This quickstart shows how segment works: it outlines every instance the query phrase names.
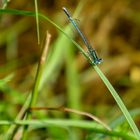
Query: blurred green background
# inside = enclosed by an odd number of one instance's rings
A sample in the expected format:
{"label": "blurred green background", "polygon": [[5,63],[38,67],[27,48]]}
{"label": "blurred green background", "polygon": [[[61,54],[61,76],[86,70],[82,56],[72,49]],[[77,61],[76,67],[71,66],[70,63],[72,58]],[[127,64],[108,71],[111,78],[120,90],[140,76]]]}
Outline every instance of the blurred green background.
{"label": "blurred green background", "polygon": [[[38,63],[40,56],[40,50],[44,43],[45,35],[47,30],[51,35],[51,43],[49,49],[49,53],[44,71],[38,99],[36,106],[56,107],[63,106],[91,113],[103,120],[104,122],[109,123],[114,120],[117,116],[122,115],[113,98],[97,74],[84,57],[70,41],[59,32],[53,25],[42,19],[39,19],[40,35],[40,46],[37,41],[36,22],[35,17],[31,17],[18,15],[2,14],[0,17],[0,79],[7,79],[5,83],[0,83],[0,120],[4,119],[13,120],[17,115],[33,87]],[[86,36],[91,44],[97,51],[99,56],[104,60],[99,66],[100,68],[108,78],[119,94],[127,108],[131,111],[136,109],[140,109],[140,48],[140,0],[105,0],[89,0],[85,1],[75,0],[40,0],[38,3],[39,13],[46,15],[63,29],[68,25],[69,29],[69,34],[87,51],[82,41],[73,27],[69,23],[67,18],[62,9],[63,6],[67,7],[72,15],[77,8],[78,12],[74,18],[83,32]],[[29,11],[35,11],[35,6],[33,1],[23,0],[25,1],[11,0],[6,8]],[[47,111],[38,111],[34,115],[35,118],[76,118],[78,117],[70,113]],[[135,120],[138,127],[140,127],[140,117],[138,114]],[[36,132],[40,134],[40,130]],[[4,128],[0,131],[3,132]]]}

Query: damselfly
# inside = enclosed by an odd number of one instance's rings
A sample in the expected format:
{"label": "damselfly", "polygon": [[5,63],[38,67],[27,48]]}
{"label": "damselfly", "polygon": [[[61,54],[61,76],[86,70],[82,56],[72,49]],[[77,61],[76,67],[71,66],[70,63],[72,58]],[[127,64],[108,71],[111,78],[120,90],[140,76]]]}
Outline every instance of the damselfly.
{"label": "damselfly", "polygon": [[92,63],[96,65],[101,63],[102,61],[102,59],[100,58],[98,58],[97,54],[95,50],[96,49],[93,49],[89,43],[84,35],[81,31],[76,23],[73,19],[68,11],[64,6],[63,8],[62,8],[65,13],[70,21],[76,29],[81,37],[88,50],[88,54],[90,55],[90,60],[91,58]]}

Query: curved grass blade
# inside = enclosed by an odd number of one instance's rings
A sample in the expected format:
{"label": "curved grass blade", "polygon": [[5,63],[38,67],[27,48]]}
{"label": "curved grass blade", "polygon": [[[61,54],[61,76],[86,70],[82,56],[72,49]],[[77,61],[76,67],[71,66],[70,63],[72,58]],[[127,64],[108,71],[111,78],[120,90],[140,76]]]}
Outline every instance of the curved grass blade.
{"label": "curved grass blade", "polygon": [[0,125],[9,125],[13,124],[25,126],[24,125],[40,126],[47,127],[52,126],[50,127],[55,126],[59,126],[63,127],[61,126],[70,127],[75,127],[85,129],[91,130],[96,133],[100,133],[110,136],[119,137],[124,139],[125,140],[136,140],[134,136],[126,134],[126,133],[115,131],[110,131],[103,129],[104,128],[100,125],[96,123],[90,121],[78,120],[68,120],[62,119],[64,120],[58,119],[56,120],[52,119],[49,119],[45,120],[20,120],[12,121],[2,120],[0,121]]}

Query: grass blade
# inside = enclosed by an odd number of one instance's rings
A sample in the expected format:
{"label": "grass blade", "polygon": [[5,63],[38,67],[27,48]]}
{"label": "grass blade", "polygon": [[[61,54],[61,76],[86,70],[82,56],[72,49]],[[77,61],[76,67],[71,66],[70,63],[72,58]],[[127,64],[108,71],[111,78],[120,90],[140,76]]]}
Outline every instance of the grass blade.
{"label": "grass blade", "polygon": [[[30,105],[29,103],[29,108],[36,105],[37,98],[39,93],[39,89],[40,81],[42,76],[43,68],[44,70],[44,66],[46,59],[47,54],[48,56],[48,48],[50,44],[50,41],[51,35],[47,32],[46,42],[42,49],[40,60],[38,65],[37,72],[34,85],[33,90],[31,96]],[[23,132],[23,136],[22,138],[23,140],[26,139],[27,135],[28,126],[29,125],[25,126],[25,128]],[[31,116],[31,114],[28,110],[26,114],[26,119],[29,119]]]}
{"label": "grass blade", "polygon": [[126,133],[115,131],[108,131],[104,129],[103,128],[101,125],[95,123],[90,121],[76,120],[62,120],[58,119],[56,120],[52,119],[48,119],[46,120],[20,120],[12,121],[2,120],[0,121],[0,125],[8,125],[15,124],[24,126],[25,125],[40,126],[45,127],[54,126],[58,126],[63,127],[61,126],[71,127],[75,127],[85,129],[92,130],[92,132],[105,134],[105,135],[117,137],[123,138],[125,140],[136,140],[136,138],[134,136],[126,134]]}
{"label": "grass blade", "polygon": [[35,6],[35,14],[36,20],[37,34],[38,44],[40,44],[40,35],[39,24],[39,20],[38,7],[37,0],[34,0]]}
{"label": "grass blade", "polygon": [[112,95],[119,107],[123,113],[130,126],[138,140],[139,140],[140,136],[140,133],[130,114],[125,106],[123,102],[113,87],[109,81],[102,72],[97,66],[94,66],[94,68],[104,83]]}

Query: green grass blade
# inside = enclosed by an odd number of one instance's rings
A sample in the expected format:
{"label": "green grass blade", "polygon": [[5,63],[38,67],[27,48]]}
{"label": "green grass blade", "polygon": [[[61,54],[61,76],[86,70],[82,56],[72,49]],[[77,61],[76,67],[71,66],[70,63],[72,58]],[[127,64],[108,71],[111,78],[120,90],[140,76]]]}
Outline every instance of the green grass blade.
{"label": "green grass blade", "polygon": [[39,20],[38,7],[37,0],[34,0],[35,6],[35,12],[36,22],[37,32],[38,44],[40,44],[40,35],[39,24]]}
{"label": "green grass blade", "polygon": [[[68,102],[68,106],[71,108],[72,108],[76,109],[81,110],[81,93],[79,80],[78,76],[79,76],[76,68],[76,64],[74,60],[75,59],[74,54],[73,48],[72,46],[68,44],[67,46],[66,53],[66,72],[67,82],[68,96],[67,94],[68,100],[67,98]],[[73,114],[70,116],[73,118],[77,118],[77,115]]]}
{"label": "green grass blade", "polygon": [[94,66],[94,68],[104,83],[112,95],[119,107],[123,113],[125,117],[133,131],[138,140],[140,139],[140,133],[130,114],[125,106],[123,102],[113,87],[109,81],[102,72],[97,66]]}
{"label": "green grass blade", "polygon": [[[46,60],[46,58],[48,54],[48,48],[50,44],[50,40],[51,36],[47,31],[47,35],[45,44],[42,49],[41,56],[39,61],[36,75],[34,84],[31,96],[31,98],[30,102],[29,107],[34,107],[36,104],[39,92],[39,87],[43,71],[45,62]],[[27,134],[28,126],[25,126],[24,128],[23,135],[22,139],[25,140],[26,140],[27,136]],[[30,119],[31,118],[31,114],[28,110],[26,114],[26,119]]]}
{"label": "green grass blade", "polygon": [[96,123],[90,121],[76,120],[62,120],[58,119],[56,120],[52,119],[49,119],[45,120],[20,120],[12,121],[2,120],[0,121],[0,125],[9,125],[13,124],[22,125],[27,125],[47,127],[52,126],[50,127],[54,126],[58,126],[63,127],[61,126],[70,127],[74,127],[84,129],[92,130],[92,132],[104,134],[110,136],[119,137],[124,139],[125,140],[136,140],[136,138],[134,136],[126,134],[126,133],[115,131],[108,131],[104,129],[103,128],[102,126]]}
{"label": "green grass blade", "polygon": [[[29,95],[26,100],[26,101],[23,106],[16,118],[15,120],[19,120],[23,118],[24,118],[25,113],[26,113],[28,108],[29,108],[31,97],[31,95]],[[11,125],[8,130],[4,137],[4,140],[9,140],[13,139],[14,135],[18,129],[20,127],[17,125]]]}

